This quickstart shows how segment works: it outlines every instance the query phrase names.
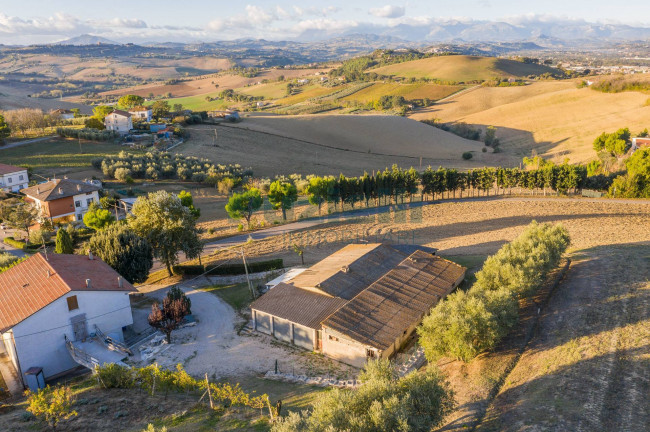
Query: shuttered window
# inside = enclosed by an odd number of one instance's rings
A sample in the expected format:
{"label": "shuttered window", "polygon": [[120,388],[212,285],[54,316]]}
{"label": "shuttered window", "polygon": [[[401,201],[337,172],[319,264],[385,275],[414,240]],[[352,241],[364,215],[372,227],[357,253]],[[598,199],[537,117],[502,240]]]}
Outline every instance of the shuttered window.
{"label": "shuttered window", "polygon": [[71,311],[75,310],[79,308],[78,303],[77,296],[71,296],[67,298],[68,310]]}

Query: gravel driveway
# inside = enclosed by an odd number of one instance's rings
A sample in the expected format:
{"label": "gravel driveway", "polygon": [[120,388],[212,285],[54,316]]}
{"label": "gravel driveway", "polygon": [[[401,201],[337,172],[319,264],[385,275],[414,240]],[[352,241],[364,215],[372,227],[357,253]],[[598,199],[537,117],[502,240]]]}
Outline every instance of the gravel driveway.
{"label": "gravel driveway", "polygon": [[[296,370],[300,370],[303,356],[291,352],[301,353],[272,343],[271,338],[264,335],[238,336],[234,326],[241,320],[231,307],[214,294],[198,290],[199,287],[212,285],[208,280],[201,278],[194,281],[179,284],[192,303],[192,313],[197,321],[197,325],[172,332],[172,345],[154,356],[155,362],[164,367],[173,367],[179,363],[183,364],[188,373],[199,377],[205,373],[218,379],[227,377],[258,374],[273,369],[276,358],[286,364],[291,357],[295,358]],[[148,309],[134,309],[134,318],[137,326],[146,326],[146,316],[150,313]],[[147,296],[162,299],[171,286],[153,287],[153,290],[146,292]]]}

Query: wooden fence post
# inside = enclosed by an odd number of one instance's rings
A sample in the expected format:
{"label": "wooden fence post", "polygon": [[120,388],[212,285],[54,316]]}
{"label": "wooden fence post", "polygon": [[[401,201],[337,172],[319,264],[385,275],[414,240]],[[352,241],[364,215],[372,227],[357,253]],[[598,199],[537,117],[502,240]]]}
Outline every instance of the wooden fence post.
{"label": "wooden fence post", "polygon": [[208,379],[208,375],[206,372],[205,375],[206,387],[207,389],[210,407],[212,409],[214,409],[213,404],[213,402],[211,396],[210,384]]}

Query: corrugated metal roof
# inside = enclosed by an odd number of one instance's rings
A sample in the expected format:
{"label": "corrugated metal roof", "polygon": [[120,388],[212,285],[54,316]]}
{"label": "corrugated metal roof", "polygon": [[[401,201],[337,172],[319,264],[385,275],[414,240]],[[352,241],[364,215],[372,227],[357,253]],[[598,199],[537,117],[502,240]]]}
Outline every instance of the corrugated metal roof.
{"label": "corrugated metal roof", "polygon": [[314,265],[292,280],[292,284],[298,287],[350,300],[403,260],[408,255],[389,246],[381,244],[352,244],[345,247]]}
{"label": "corrugated metal roof", "polygon": [[441,258],[418,250],[409,256],[325,320],[322,325],[343,334],[360,343],[384,350],[390,347],[407,329],[418,322],[438,301],[454,289],[454,283],[466,272],[466,268]]}
{"label": "corrugated metal roof", "polygon": [[[91,260],[88,256],[80,255],[49,254],[47,260],[42,253],[37,253],[18,265],[0,274],[0,332],[4,332],[70,291],[122,291],[126,292],[135,291],[134,287],[124,279],[120,288],[118,281],[119,274],[100,259],[96,258]],[[91,279],[90,287],[86,287],[86,279]]]}
{"label": "corrugated metal roof", "polygon": [[286,283],[280,283],[268,292],[256,300],[251,305],[251,309],[263,312],[314,329],[320,329],[320,323],[328,316],[347,303],[347,300],[316,293],[302,289]]}

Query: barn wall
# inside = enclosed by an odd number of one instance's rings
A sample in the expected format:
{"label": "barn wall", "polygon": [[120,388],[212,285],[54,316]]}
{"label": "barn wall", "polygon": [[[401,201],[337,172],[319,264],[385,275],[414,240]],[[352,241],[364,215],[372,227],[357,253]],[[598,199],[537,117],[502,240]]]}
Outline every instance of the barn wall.
{"label": "barn wall", "polygon": [[[122,339],[122,327],[133,324],[133,321],[128,292],[103,292],[73,291],[58,299],[17,325],[13,328],[18,358],[21,367],[24,371],[33,366],[42,367],[45,378],[79,366],[72,359],[65,345],[65,336],[74,341],[74,336],[70,318],[82,314],[86,314],[88,334],[93,333],[96,325],[106,334]],[[72,311],[68,310],[66,298],[76,294],[79,308]]]}
{"label": "barn wall", "polygon": [[341,334],[323,326],[323,331],[322,352],[327,356],[356,367],[363,367],[367,361],[366,346],[349,339]]}
{"label": "barn wall", "polygon": [[272,317],[273,321],[273,328],[274,330],[273,335],[280,340],[287,342],[292,342],[291,327],[291,322],[287,320],[277,317]]}
{"label": "barn wall", "polygon": [[256,330],[266,334],[271,334],[271,316],[265,313],[255,310],[256,322]]}
{"label": "barn wall", "polygon": [[312,351],[314,350],[314,330],[294,323],[294,344],[305,349]]}

